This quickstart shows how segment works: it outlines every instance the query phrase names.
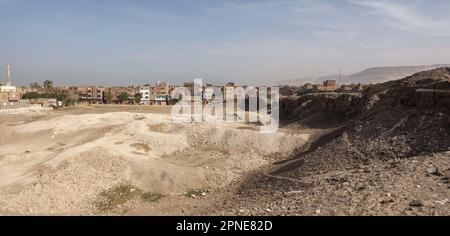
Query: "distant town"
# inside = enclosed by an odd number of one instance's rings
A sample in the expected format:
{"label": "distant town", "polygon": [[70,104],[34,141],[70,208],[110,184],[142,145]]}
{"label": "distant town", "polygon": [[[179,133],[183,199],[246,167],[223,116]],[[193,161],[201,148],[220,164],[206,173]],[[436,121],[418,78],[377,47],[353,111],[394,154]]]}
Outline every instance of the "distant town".
{"label": "distant town", "polygon": [[[11,68],[8,64],[6,68],[6,81],[0,84],[0,109],[13,109],[35,105],[40,105],[46,107],[54,106],[52,107],[69,106],[79,104],[118,104],[141,105],[156,105],[160,106],[169,105],[176,103],[180,99],[171,97],[171,92],[178,87],[186,87],[194,95],[194,82],[186,82],[181,85],[173,85],[168,82],[158,82],[154,84],[147,84],[140,86],[114,87],[98,86],[55,86],[52,80],[46,80],[41,83],[34,82],[27,86],[15,87],[11,81]],[[362,84],[338,85],[337,80],[326,80],[321,84],[317,84],[307,83],[302,86],[290,86],[288,85],[280,86],[280,96],[299,96],[311,93],[324,93],[328,92],[347,93],[360,93],[370,85]],[[202,85],[201,93],[203,102],[207,103],[214,98],[206,88],[214,86],[210,84]],[[220,88],[225,98],[227,94],[228,88],[234,88],[238,86],[247,87],[247,85],[239,85],[234,82],[230,82],[223,85],[214,85]]]}

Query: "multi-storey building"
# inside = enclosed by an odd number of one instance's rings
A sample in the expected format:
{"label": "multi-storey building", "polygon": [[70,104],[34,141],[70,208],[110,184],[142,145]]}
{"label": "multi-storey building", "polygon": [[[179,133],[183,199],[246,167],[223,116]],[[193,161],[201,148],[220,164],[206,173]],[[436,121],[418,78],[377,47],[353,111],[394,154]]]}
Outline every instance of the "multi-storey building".
{"label": "multi-storey building", "polygon": [[[135,95],[140,92],[140,87],[136,86],[129,86],[127,87],[111,87],[105,88],[104,97],[105,104],[106,103],[130,103],[134,104],[136,102]],[[126,101],[123,101],[119,99],[119,95],[120,97],[122,93],[127,95],[127,97]]]}
{"label": "multi-storey building", "polygon": [[337,84],[336,80],[326,80],[321,84],[315,84],[307,83],[303,86],[303,90],[307,92],[331,92],[336,90],[337,88]]}
{"label": "multi-storey building", "polygon": [[192,97],[193,95],[194,97],[195,90],[195,86],[194,82],[185,82],[183,85],[183,87],[187,88],[189,91]]}
{"label": "multi-storey building", "polygon": [[153,89],[154,100],[154,104],[161,105],[166,105],[168,104],[170,100],[170,96],[171,88],[170,84],[166,82],[162,82],[162,83],[159,82],[153,87],[152,91]]}
{"label": "multi-storey building", "polygon": [[331,88],[336,88],[337,84],[337,81],[335,80],[325,80],[323,83],[324,87]]}
{"label": "multi-storey building", "polygon": [[104,103],[104,94],[105,90],[103,87],[99,87],[94,86],[90,87],[86,87],[88,88],[84,91],[80,93],[80,102],[84,103],[95,104],[100,104]]}
{"label": "multi-storey building", "polygon": [[225,101],[232,100],[234,100],[236,98],[235,89],[237,86],[238,85],[234,82],[230,82],[225,85],[223,89],[223,94]]}
{"label": "multi-storey building", "polygon": [[139,92],[141,95],[140,104],[145,105],[149,105],[151,100],[151,86],[141,86]]}

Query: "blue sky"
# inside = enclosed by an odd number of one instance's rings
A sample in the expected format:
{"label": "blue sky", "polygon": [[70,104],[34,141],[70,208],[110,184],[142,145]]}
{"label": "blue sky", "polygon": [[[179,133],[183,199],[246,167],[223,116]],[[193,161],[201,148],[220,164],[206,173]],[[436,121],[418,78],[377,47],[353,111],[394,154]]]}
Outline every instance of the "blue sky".
{"label": "blue sky", "polygon": [[329,1],[306,0],[288,1],[263,0],[259,1],[215,0],[156,0],[152,1],[122,0],[38,0],[0,0],[0,65],[12,64],[14,84],[26,85],[34,81],[52,80],[59,85],[121,85],[151,83],[158,80],[176,83],[199,78],[215,83],[231,81],[255,85],[262,82],[318,76],[337,73],[339,69],[348,74],[373,66],[417,65],[450,62],[450,2],[446,0],[379,1],[369,0],[359,1],[355,0]]}

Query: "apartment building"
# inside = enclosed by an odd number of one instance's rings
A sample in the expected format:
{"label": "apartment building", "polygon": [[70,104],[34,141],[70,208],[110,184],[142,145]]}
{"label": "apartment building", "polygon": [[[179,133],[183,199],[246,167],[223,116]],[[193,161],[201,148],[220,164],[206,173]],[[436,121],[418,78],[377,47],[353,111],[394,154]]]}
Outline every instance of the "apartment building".
{"label": "apartment building", "polygon": [[337,85],[337,81],[335,80],[325,80],[323,83],[324,87],[329,88],[333,88],[335,89]]}
{"label": "apartment building", "polygon": [[225,100],[232,100],[236,98],[235,93],[235,88],[237,87],[237,83],[233,82],[228,82],[223,88],[223,95]]}
{"label": "apartment building", "polygon": [[[127,87],[111,87],[105,88],[104,93],[104,99],[105,103],[126,103],[133,104],[136,102],[135,95],[140,92],[140,87],[138,86],[129,86]],[[127,97],[126,101],[122,101],[122,100],[118,98],[122,95],[120,94],[127,94],[128,97]]]}
{"label": "apartment building", "polygon": [[321,84],[317,84],[307,83],[303,86],[303,90],[307,92],[331,92],[336,90],[337,88],[337,81],[335,80],[326,80]]}
{"label": "apartment building", "polygon": [[104,102],[104,94],[105,90],[103,87],[99,87],[93,86],[92,87],[88,87],[83,91],[80,94],[80,102],[84,103],[93,104],[103,104]]}
{"label": "apartment building", "polygon": [[152,92],[151,86],[141,86],[139,90],[139,92],[141,95],[140,104],[143,105],[149,105],[151,100],[150,95],[151,97],[151,90]]}
{"label": "apartment building", "polygon": [[184,84],[183,82],[183,87],[187,88],[189,91],[192,97],[193,95],[194,97],[195,90],[195,86],[194,82],[185,82]]}
{"label": "apartment building", "polygon": [[207,86],[203,88],[203,90],[202,97],[205,102],[208,102],[214,99],[214,90],[212,88],[208,88],[211,86]]}
{"label": "apartment building", "polygon": [[166,105],[168,104],[170,100],[170,96],[171,88],[170,84],[166,82],[161,82],[163,83],[158,82],[154,88],[153,86],[154,104],[161,105]]}

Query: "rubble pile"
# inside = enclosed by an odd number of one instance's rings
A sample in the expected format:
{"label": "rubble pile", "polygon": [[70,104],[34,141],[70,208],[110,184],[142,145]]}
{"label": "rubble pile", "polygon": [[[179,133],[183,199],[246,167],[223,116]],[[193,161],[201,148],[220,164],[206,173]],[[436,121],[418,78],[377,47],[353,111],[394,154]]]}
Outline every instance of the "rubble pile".
{"label": "rubble pile", "polygon": [[[271,209],[270,215],[450,215],[450,68],[441,68],[429,71],[421,72],[403,79],[370,86],[361,96],[344,94],[318,94],[287,98],[282,101],[283,115],[289,125],[294,121],[301,127],[326,127],[325,132],[312,141],[307,150],[295,154],[289,159],[249,176],[242,184],[235,189],[236,194],[229,199],[219,203],[218,214],[267,215],[266,209]],[[321,124],[325,119],[311,123],[311,117],[316,118],[318,114],[334,117],[331,121],[339,121],[332,124]]]}

